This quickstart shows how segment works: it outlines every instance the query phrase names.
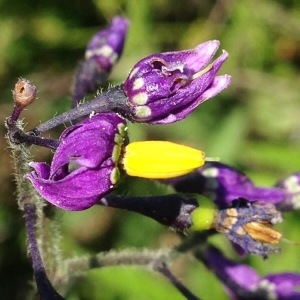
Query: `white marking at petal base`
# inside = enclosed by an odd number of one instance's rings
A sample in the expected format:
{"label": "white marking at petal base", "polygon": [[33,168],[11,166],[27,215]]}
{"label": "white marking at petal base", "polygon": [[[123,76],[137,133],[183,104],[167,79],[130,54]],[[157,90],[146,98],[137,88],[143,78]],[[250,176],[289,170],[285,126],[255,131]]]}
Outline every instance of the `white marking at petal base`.
{"label": "white marking at petal base", "polygon": [[264,291],[266,294],[266,299],[273,300],[279,299],[277,297],[276,291],[276,287],[275,284],[266,279],[263,279],[253,288],[252,289],[253,292],[260,291]]}
{"label": "white marking at petal base", "polygon": [[133,84],[133,88],[131,89],[136,90],[137,90],[143,87],[144,85],[144,79],[142,78],[136,78],[138,79],[134,80]]}
{"label": "white marking at petal base", "polygon": [[300,184],[297,176],[291,176],[290,178],[286,179],[286,182],[285,180],[284,184],[286,188],[289,192],[300,192]]}
{"label": "white marking at petal base", "polygon": [[146,104],[148,100],[148,95],[146,93],[140,92],[142,93],[139,93],[136,95],[132,97],[132,100],[133,104],[142,105]]}
{"label": "white marking at petal base", "polygon": [[94,56],[102,56],[108,58],[109,58],[112,63],[116,61],[118,57],[117,53],[115,52],[113,48],[107,45],[103,46],[103,47],[91,50],[87,50],[85,54],[85,58],[88,59]]}
{"label": "white marking at petal base", "polygon": [[136,115],[141,118],[145,118],[151,116],[152,113],[150,108],[147,106],[140,106],[136,108]]}
{"label": "white marking at petal base", "polygon": [[208,168],[204,169],[201,173],[205,176],[210,177],[217,177],[219,174],[219,170],[216,168]]}

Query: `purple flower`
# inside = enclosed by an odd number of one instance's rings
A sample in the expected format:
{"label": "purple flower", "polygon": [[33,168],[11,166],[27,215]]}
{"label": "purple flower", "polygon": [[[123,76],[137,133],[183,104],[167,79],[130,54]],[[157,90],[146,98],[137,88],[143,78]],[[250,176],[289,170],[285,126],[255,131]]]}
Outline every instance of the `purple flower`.
{"label": "purple flower", "polygon": [[175,52],[160,53],[149,56],[143,59],[136,64],[131,71],[124,84],[124,90],[133,108],[133,113],[132,117],[133,121],[144,122],[155,124],[162,124],[176,122],[188,116],[199,104],[216,95],[226,88],[230,83],[231,77],[228,75],[216,76],[216,74],[227,58],[229,54],[225,51],[214,61],[210,63],[219,46],[219,41],[213,40],[198,45],[195,49]]}
{"label": "purple flower", "polygon": [[273,228],[273,225],[282,222],[281,214],[273,204],[261,202],[248,202],[243,199],[242,200],[234,201],[232,206],[226,209],[220,210],[216,213],[215,222],[215,227],[216,231],[223,233],[227,236],[227,238],[240,248],[240,254],[248,253],[262,256],[263,258],[267,258],[269,254],[279,252],[279,248],[271,246],[271,244],[277,244],[281,240],[282,234]]}
{"label": "purple flower", "polygon": [[244,264],[237,263],[224,257],[220,251],[214,247],[210,247],[205,253],[198,256],[202,259],[209,269],[211,269],[224,285],[234,300],[235,299],[267,299],[290,300],[295,300],[300,299],[300,294],[299,290],[300,284],[300,274],[296,273],[288,273],[270,274],[265,276],[261,276],[252,268]]}
{"label": "purple flower", "polygon": [[111,25],[95,34],[89,43],[86,50],[85,55],[85,60],[93,59],[98,67],[98,68],[109,72],[113,66],[117,61],[121,55],[123,50],[125,38],[129,24],[129,21],[125,18],[118,16],[112,19]]}
{"label": "purple flower", "polygon": [[101,30],[94,35],[87,47],[85,54],[85,59],[78,67],[73,88],[73,97],[72,101],[73,107],[76,107],[79,102],[85,97],[87,93],[93,92],[100,88],[107,78],[112,68],[121,56],[129,23],[128,19],[121,17],[115,17],[112,21],[111,25],[106,28]]}
{"label": "purple flower", "polygon": [[228,207],[234,199],[244,198],[250,201],[264,201],[270,203],[277,204],[283,201],[288,197],[289,197],[287,189],[283,189],[281,186],[273,187],[256,187],[253,183],[246,175],[234,168],[224,164],[216,162],[211,163],[207,163],[203,168],[199,168],[194,172],[185,176],[169,181],[169,183],[173,185],[178,192],[192,192],[201,194],[211,199],[220,207]]}
{"label": "purple flower", "polygon": [[54,155],[51,166],[45,163],[32,162],[31,165],[35,170],[26,176],[32,183],[41,196],[51,203],[65,210],[82,210],[88,208],[93,205],[103,196],[113,189],[119,178],[118,162],[125,136],[125,120],[115,114],[108,113],[91,116],[77,124],[70,127],[65,130],[60,137],[60,143]]}

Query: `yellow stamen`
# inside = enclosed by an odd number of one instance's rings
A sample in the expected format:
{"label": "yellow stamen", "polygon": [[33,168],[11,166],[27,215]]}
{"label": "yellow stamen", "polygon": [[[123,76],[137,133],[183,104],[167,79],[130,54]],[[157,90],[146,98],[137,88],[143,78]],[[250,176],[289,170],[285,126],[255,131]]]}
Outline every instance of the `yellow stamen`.
{"label": "yellow stamen", "polygon": [[143,141],[141,142],[132,142],[126,146],[124,155],[121,164],[128,175],[146,178],[160,179],[164,179],[176,177],[186,174],[202,166],[205,162],[205,153],[199,150],[182,145],[166,141]]}

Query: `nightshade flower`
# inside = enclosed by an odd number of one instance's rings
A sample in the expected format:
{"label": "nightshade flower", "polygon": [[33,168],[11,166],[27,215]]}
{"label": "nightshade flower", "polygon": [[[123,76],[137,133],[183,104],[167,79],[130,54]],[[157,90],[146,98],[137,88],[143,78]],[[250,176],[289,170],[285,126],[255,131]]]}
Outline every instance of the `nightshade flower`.
{"label": "nightshade flower", "polygon": [[[287,178],[288,179],[275,187],[261,187],[255,186],[253,182],[243,173],[232,167],[218,162],[209,162],[202,168],[198,169],[194,172],[182,177],[173,179],[169,183],[179,192],[189,192],[198,193],[206,196],[213,200],[219,207],[226,207],[230,205],[233,200],[240,198],[244,198],[250,201],[262,201],[278,205],[288,199],[296,199],[295,189],[290,188],[296,176]],[[291,181],[291,185],[287,183]]]}
{"label": "nightshade flower", "polygon": [[95,34],[89,43],[86,50],[85,55],[85,60],[93,59],[96,63],[99,69],[105,70],[106,72],[110,72],[111,69],[120,57],[123,51],[124,43],[129,23],[128,19],[118,16],[117,16],[112,19],[111,25],[106,28],[101,30]]}
{"label": "nightshade flower", "polygon": [[249,202],[244,199],[237,200],[233,202],[231,207],[224,209],[217,209],[210,200],[206,200],[204,197],[199,199],[199,206],[191,212],[191,215],[193,223],[191,230],[199,230],[214,229],[218,232],[225,234],[229,240],[241,249],[243,253],[248,253],[262,256],[263,258],[267,258],[268,254],[275,253],[281,249],[272,246],[272,244],[277,244],[281,240],[282,234],[278,231],[274,229],[273,225],[282,221],[281,213],[277,211],[275,206],[271,203],[257,202]]}
{"label": "nightshade flower", "polygon": [[228,54],[225,50],[216,60],[211,63],[213,57],[219,47],[219,41],[213,40],[198,45],[195,49],[175,52],[160,53],[148,56],[137,63],[132,69],[124,84],[124,91],[128,98],[129,103],[133,109],[133,113],[131,117],[133,121],[150,123],[155,124],[162,124],[176,122],[188,116],[199,104],[216,95],[226,88],[230,83],[231,79],[229,75],[216,76],[216,74],[227,58]]}
{"label": "nightshade flower", "polygon": [[168,178],[184,174],[202,166],[205,160],[203,152],[186,146],[164,141],[154,141],[134,142],[125,146],[126,138],[126,132],[124,119],[112,113],[94,115],[75,125],[71,126],[62,133],[59,140],[59,144],[52,161],[51,166],[45,163],[30,163],[35,170],[27,176],[41,196],[53,204],[66,210],[83,210],[95,204],[114,188],[120,176],[120,169],[124,170],[128,175],[146,178]]}
{"label": "nightshade flower", "polygon": [[36,170],[27,175],[27,176],[41,196],[51,203],[66,210],[82,210],[88,208],[96,203],[98,199],[112,190],[119,179],[119,175],[118,162],[121,150],[126,134],[125,120],[115,114],[109,114],[100,114],[92,116],[66,129],[60,137],[60,143],[55,153],[51,164],[32,162],[31,166]]}
{"label": "nightshade flower", "polygon": [[79,65],[75,79],[73,90],[73,106],[75,107],[78,102],[83,99],[86,94],[95,91],[100,88],[108,76],[112,68],[116,63],[122,54],[126,35],[129,24],[129,21],[125,18],[118,16],[113,18],[111,24],[106,28],[99,31],[93,36],[88,45],[85,52],[85,60]]}
{"label": "nightshade flower", "polygon": [[300,294],[299,290],[300,286],[300,273],[287,273],[269,274],[261,277],[255,270],[247,265],[235,262],[223,256],[223,255],[219,250],[212,246],[210,246],[204,253],[196,252],[196,257],[203,261],[206,265],[221,281],[233,299],[252,299],[275,300],[273,299],[282,300],[295,300],[300,299]]}
{"label": "nightshade flower", "polygon": [[262,256],[263,258],[267,258],[269,254],[279,252],[280,249],[271,245],[272,244],[277,244],[281,240],[282,234],[273,228],[273,225],[282,222],[281,214],[272,203],[260,202],[248,202],[242,199],[240,200],[234,201],[232,207],[218,211],[215,223],[215,228],[218,232],[225,233],[228,239],[245,251],[245,253],[249,253]]}

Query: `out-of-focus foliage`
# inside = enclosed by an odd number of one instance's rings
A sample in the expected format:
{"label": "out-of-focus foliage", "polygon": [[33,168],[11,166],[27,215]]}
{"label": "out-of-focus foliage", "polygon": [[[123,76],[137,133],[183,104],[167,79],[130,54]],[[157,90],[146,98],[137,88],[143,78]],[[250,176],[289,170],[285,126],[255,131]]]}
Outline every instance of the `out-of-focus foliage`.
{"label": "out-of-focus foliage", "polygon": [[[300,98],[300,1],[249,0],[241,1],[227,0],[211,1],[187,0],[183,1],[161,0],[112,0],[108,1],[94,0],[55,0],[47,1],[29,0],[21,1],[1,0],[0,5],[0,55],[1,121],[12,111],[11,89],[19,76],[25,77],[35,83],[39,89],[38,100],[23,115],[29,128],[68,108],[73,72],[78,61],[82,58],[86,44],[94,32],[106,24],[115,14],[121,14],[132,20],[123,56],[111,76],[111,82],[118,83],[125,79],[132,65],[141,58],[155,52],[191,48],[208,39],[218,39],[231,56],[221,71],[233,75],[232,84],[228,90],[201,106],[187,119],[178,123],[164,126],[150,126],[134,124],[129,126],[131,140],[164,139],[178,142],[204,149],[208,156],[219,156],[223,162],[231,164],[246,172],[257,184],[270,185],[279,179],[300,169]],[[62,227],[62,245],[66,255],[77,255],[127,247],[154,248],[179,244],[179,237],[150,220],[132,213],[104,208],[93,208],[84,212],[60,212],[59,216]],[[5,133],[3,124],[1,128],[0,217],[0,294],[3,299],[24,299],[24,294],[30,289],[31,269],[26,255],[24,221],[15,201],[10,158],[4,137]],[[71,286],[67,299],[182,299],[176,290],[159,275],[150,274],[140,269],[131,267],[94,270]],[[218,281],[199,263],[189,260],[180,260],[173,268],[174,273],[196,294],[205,299],[227,299]],[[272,255],[266,262],[253,256],[248,259],[263,275],[271,271],[300,271],[299,249],[286,243],[281,254]],[[164,188],[150,182],[130,179],[119,188],[123,193],[144,194],[167,192]],[[285,237],[299,241],[299,212],[287,216],[282,226]],[[234,255],[229,245],[222,237],[214,237],[213,241],[230,255]],[[51,152],[34,148],[35,160],[50,160]]]}

